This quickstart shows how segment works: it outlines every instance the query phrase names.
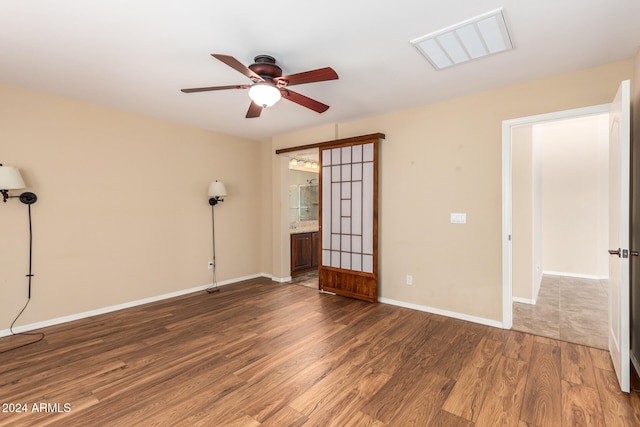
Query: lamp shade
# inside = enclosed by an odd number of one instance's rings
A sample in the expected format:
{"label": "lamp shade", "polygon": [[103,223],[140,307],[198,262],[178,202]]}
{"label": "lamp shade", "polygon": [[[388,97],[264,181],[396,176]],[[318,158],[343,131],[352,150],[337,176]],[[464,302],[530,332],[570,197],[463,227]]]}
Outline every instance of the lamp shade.
{"label": "lamp shade", "polygon": [[0,190],[5,190],[22,189],[26,187],[24,182],[18,169],[14,167],[8,166],[0,166]]}
{"label": "lamp shade", "polygon": [[214,181],[216,182],[213,182],[209,185],[208,194],[209,197],[220,197],[227,196],[226,188],[225,187],[224,183],[218,181]]}
{"label": "lamp shade", "polygon": [[277,87],[272,84],[265,82],[260,82],[252,85],[249,89],[249,97],[257,104],[265,108],[269,107],[273,105],[281,99],[281,95],[280,91]]}

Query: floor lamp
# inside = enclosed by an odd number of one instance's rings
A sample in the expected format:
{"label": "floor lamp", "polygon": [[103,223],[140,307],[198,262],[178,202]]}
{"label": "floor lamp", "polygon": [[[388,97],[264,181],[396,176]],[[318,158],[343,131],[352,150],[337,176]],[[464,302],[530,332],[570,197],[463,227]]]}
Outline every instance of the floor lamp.
{"label": "floor lamp", "polygon": [[212,285],[207,290],[208,293],[218,292],[219,290],[217,286],[216,275],[216,257],[215,234],[215,226],[214,209],[217,203],[225,201],[221,198],[227,196],[225,184],[216,180],[209,185],[208,193],[209,199],[209,203],[211,207],[212,231],[212,266],[210,263],[210,267],[212,270]]}

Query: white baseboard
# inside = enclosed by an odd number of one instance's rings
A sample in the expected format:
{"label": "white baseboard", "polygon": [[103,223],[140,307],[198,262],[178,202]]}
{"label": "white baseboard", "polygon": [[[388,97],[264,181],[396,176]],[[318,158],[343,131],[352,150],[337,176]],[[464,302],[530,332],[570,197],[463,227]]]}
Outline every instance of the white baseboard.
{"label": "white baseboard", "polygon": [[589,279],[599,280],[608,279],[608,276],[591,275],[575,273],[566,272],[550,271],[545,270],[542,274],[549,275],[558,276],[571,277]]}
{"label": "white baseboard", "polygon": [[515,297],[512,298],[513,302],[523,303],[533,305],[537,304],[535,299],[529,299],[517,297],[513,296]]}
{"label": "white baseboard", "polygon": [[[205,290],[213,284],[205,285],[138,300],[70,315],[47,320],[30,324],[19,326],[13,328],[14,333],[26,332],[42,328],[111,312],[180,296]],[[388,304],[430,313],[449,317],[493,327],[503,328],[502,322],[498,321],[420,305],[386,298],[379,298],[380,302]],[[259,277],[271,278],[275,282],[283,283],[291,280],[291,277],[278,278],[266,273],[259,273],[251,275],[222,281],[217,283],[218,286],[223,286]],[[8,336],[12,334],[9,329],[0,330],[0,337]]]}
{"label": "white baseboard", "polygon": [[[68,322],[107,313],[154,302],[192,293],[202,291],[213,285],[208,283],[207,285],[195,287],[152,297],[88,311],[25,325],[13,327],[14,333],[20,333]],[[260,273],[251,275],[217,282],[217,286],[223,286],[259,277],[270,277],[270,275],[263,273]],[[9,329],[0,330],[0,337],[12,335]]]}
{"label": "white baseboard", "polygon": [[378,301],[384,303],[430,313],[462,320],[498,328],[503,328],[502,322],[493,320],[459,313],[411,303],[384,298],[379,298]]}

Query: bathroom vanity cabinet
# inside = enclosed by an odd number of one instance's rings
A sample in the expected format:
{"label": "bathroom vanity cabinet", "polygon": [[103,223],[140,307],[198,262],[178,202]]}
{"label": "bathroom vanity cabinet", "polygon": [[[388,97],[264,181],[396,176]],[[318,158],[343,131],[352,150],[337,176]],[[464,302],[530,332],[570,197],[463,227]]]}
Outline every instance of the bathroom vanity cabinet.
{"label": "bathroom vanity cabinet", "polygon": [[304,232],[291,234],[291,274],[294,275],[303,273],[318,268],[318,262],[319,240],[318,231],[313,232]]}

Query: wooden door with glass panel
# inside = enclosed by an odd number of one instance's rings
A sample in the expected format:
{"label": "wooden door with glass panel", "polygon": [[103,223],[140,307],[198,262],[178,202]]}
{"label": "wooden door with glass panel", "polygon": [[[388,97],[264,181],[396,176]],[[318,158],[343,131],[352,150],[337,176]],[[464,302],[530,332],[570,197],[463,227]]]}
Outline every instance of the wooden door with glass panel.
{"label": "wooden door with glass panel", "polygon": [[320,223],[321,247],[319,264],[319,288],[324,291],[372,302],[377,301],[378,278],[378,157],[380,133],[369,136],[338,141],[334,145],[320,146],[321,171],[320,208]]}

